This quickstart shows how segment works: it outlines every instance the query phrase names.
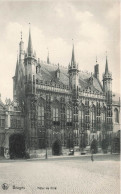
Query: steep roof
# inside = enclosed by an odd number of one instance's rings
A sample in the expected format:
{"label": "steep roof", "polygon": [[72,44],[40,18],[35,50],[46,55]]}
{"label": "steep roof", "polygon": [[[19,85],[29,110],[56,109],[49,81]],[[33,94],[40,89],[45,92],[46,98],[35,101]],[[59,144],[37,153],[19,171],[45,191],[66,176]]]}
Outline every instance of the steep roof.
{"label": "steep roof", "polygon": [[[63,84],[67,86],[69,86],[69,78],[68,69],[64,67],[60,66],[59,65],[60,72],[60,76],[59,80],[57,80],[55,74],[56,76],[56,72],[58,68],[58,66],[57,65],[49,64],[42,62],[41,63],[41,76],[39,75],[36,77],[41,80],[50,82],[51,81],[55,81],[56,83]],[[86,89],[90,87],[92,91],[103,92],[102,89],[101,85],[98,79],[93,76],[92,75],[93,79],[92,85],[90,85],[89,80],[89,79],[91,76],[91,74],[89,73],[80,71],[79,74],[79,86],[80,86],[82,90]]]}

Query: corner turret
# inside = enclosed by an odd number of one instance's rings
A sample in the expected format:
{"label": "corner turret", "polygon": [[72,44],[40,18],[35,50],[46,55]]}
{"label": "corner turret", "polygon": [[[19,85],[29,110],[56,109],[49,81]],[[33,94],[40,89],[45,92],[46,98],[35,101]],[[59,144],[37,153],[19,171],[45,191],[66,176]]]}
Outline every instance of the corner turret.
{"label": "corner turret", "polygon": [[105,73],[103,75],[103,90],[106,96],[107,100],[107,101],[109,104],[112,103],[112,74],[109,72],[108,65],[107,55],[106,58]]}

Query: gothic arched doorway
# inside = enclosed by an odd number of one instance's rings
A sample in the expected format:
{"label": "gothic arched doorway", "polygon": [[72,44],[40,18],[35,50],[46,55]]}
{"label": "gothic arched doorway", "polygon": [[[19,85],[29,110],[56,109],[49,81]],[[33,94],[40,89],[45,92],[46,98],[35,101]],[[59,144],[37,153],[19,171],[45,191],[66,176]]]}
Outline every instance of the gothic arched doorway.
{"label": "gothic arched doorway", "polygon": [[61,144],[59,140],[57,140],[53,143],[52,150],[52,154],[55,155],[60,155],[61,153]]}
{"label": "gothic arched doorway", "polygon": [[14,134],[10,136],[9,141],[9,150],[11,160],[13,158],[23,158],[25,155],[25,139],[23,135],[21,134]]}

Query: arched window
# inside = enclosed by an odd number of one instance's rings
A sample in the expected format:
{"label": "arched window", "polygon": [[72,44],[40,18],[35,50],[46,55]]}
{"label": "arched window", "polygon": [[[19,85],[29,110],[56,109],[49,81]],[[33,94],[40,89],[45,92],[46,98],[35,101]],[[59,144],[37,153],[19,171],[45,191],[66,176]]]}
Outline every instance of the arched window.
{"label": "arched window", "polygon": [[91,110],[91,114],[90,114],[92,125],[93,127],[95,120],[96,117],[95,112],[95,107],[93,106]]}
{"label": "arched window", "polygon": [[102,120],[105,124],[106,120],[106,108],[104,106],[102,114]]}
{"label": "arched window", "polygon": [[97,107],[96,112],[97,116],[100,116],[101,111],[100,108],[100,102],[97,102]]}
{"label": "arched window", "polygon": [[67,122],[72,122],[72,111],[70,107],[68,107],[67,110]]}
{"label": "arched window", "polygon": [[115,109],[114,112],[114,119],[115,123],[119,123],[119,116],[118,109]]}
{"label": "arched window", "polygon": [[84,120],[84,107],[83,104],[79,111],[79,120]]}
{"label": "arched window", "polygon": [[38,125],[43,126],[44,126],[44,106],[38,106]]}
{"label": "arched window", "polygon": [[58,107],[53,107],[53,121],[59,121],[59,112]]}
{"label": "arched window", "polygon": [[84,126],[84,105],[82,105],[79,110],[79,115],[78,113],[79,117],[79,120],[81,128],[85,127]]}
{"label": "arched window", "polygon": [[95,120],[95,107],[93,106],[91,110],[91,120]]}

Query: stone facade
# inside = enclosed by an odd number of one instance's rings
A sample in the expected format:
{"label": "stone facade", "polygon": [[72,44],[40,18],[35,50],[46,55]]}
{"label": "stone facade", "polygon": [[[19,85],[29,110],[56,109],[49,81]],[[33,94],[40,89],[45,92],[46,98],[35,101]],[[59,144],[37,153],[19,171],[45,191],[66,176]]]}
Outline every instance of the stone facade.
{"label": "stone facade", "polygon": [[[100,82],[99,77],[99,64],[94,65],[94,73],[84,72],[78,69],[78,65],[75,59],[74,44],[72,50],[72,57],[67,69],[58,64],[56,65],[50,63],[49,56],[47,58],[47,62],[43,62],[36,58],[36,54],[33,50],[31,37],[31,33],[29,30],[29,36],[27,52],[24,51],[24,43],[22,37],[19,46],[19,57],[17,60],[15,74],[13,78],[13,99],[14,103],[17,103],[20,108],[20,113],[14,110],[13,112],[17,117],[17,113],[21,117],[23,125],[19,132],[24,134],[25,140],[25,148],[27,153],[33,150],[42,150],[46,148],[52,151],[52,154],[57,155],[64,153],[65,149],[75,148],[79,149],[82,148],[89,147],[95,139],[100,148],[102,140],[108,138],[110,146],[113,132],[117,132],[120,128],[119,120],[120,108],[119,101],[114,103],[113,104],[112,85],[112,75],[109,71],[108,66],[108,61],[106,56],[105,71],[103,77],[103,83]],[[17,131],[15,126],[15,130],[11,129],[9,133],[13,133]],[[9,115],[9,111],[5,114]]]}

